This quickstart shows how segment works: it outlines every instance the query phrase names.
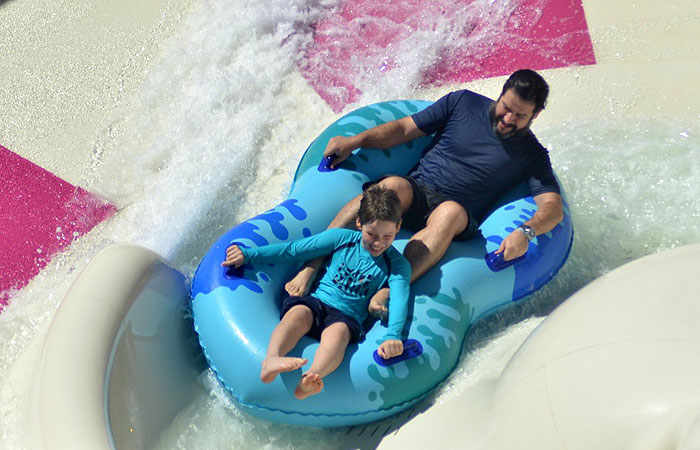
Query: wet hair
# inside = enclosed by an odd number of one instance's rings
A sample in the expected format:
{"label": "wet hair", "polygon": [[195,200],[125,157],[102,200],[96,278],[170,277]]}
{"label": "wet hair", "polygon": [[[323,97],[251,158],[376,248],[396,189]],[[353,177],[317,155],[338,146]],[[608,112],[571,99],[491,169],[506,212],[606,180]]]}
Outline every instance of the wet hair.
{"label": "wet hair", "polygon": [[400,200],[397,194],[394,190],[388,189],[378,184],[375,184],[365,190],[361,198],[358,216],[362,225],[370,223],[379,220],[388,221],[397,224],[401,223],[402,211]]}
{"label": "wet hair", "polygon": [[534,115],[545,108],[546,103],[549,92],[549,87],[545,80],[535,71],[528,69],[523,69],[515,72],[508,78],[503,87],[501,94],[502,97],[510,88],[523,100],[535,104]]}

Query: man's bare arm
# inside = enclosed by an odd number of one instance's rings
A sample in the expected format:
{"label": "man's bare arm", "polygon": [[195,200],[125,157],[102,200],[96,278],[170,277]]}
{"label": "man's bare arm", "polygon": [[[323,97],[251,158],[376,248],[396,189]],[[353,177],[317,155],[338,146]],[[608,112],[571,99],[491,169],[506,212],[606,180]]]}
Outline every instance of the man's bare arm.
{"label": "man's bare arm", "polygon": [[353,150],[363,147],[366,148],[387,149],[399,145],[425,135],[416,125],[411,117],[408,116],[391,122],[385,123],[354,136],[337,136],[330,139],[328,144],[324,153],[325,158],[336,154],[336,158],[330,166],[334,168],[343,161],[349,157]]}
{"label": "man's bare arm", "polygon": [[[526,221],[525,224],[533,228],[538,236],[551,231],[563,218],[563,205],[561,196],[557,193],[543,193],[534,197],[538,209],[530,220]],[[504,260],[512,260],[526,253],[528,248],[528,240],[524,233],[516,229],[504,239],[496,253],[503,253]]]}
{"label": "man's bare arm", "polygon": [[559,223],[563,220],[563,203],[560,194],[552,192],[537,195],[534,198],[538,208],[532,218],[524,223],[535,229],[538,235],[546,233],[550,231]]}

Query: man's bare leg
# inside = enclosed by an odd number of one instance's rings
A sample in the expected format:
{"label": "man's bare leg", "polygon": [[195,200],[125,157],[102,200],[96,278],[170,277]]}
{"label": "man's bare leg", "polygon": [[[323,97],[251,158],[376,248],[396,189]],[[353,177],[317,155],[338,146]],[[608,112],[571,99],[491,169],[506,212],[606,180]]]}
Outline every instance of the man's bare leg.
{"label": "man's bare leg", "polygon": [[301,337],[305,335],[310,329],[313,321],[313,315],[311,311],[308,307],[301,305],[296,305],[289,310],[275,328],[270,338],[266,356],[262,363],[260,378],[264,383],[271,383],[279,373],[291,371],[301,368],[308,361],[304,358],[286,357],[285,355],[292,350]]}
{"label": "man's bare leg", "polygon": [[[441,203],[431,214],[425,228],[414,234],[404,249],[404,255],[411,265],[412,271],[410,282],[413,283],[437,263],[443,257],[454,237],[466,229],[468,222],[468,217],[463,207],[455,202],[449,201]],[[369,312],[376,317],[381,317],[386,314],[389,297],[389,288],[382,288],[370,299]]]}
{"label": "man's bare leg", "polygon": [[468,215],[462,206],[452,201],[445,201],[436,207],[429,217],[425,228],[415,233],[404,249],[404,256],[409,260],[412,270],[411,283],[415,282],[439,261],[445,254],[453,238],[465,230],[468,224]]}
{"label": "man's bare leg", "polygon": [[324,330],[321,335],[320,345],[316,351],[312,365],[308,371],[303,376],[296,389],[294,394],[297,399],[304,399],[312,395],[318,394],[323,388],[323,378],[335,370],[341,363],[345,356],[345,351],[349,343],[351,336],[350,330],[346,324],[341,322],[335,322]]}

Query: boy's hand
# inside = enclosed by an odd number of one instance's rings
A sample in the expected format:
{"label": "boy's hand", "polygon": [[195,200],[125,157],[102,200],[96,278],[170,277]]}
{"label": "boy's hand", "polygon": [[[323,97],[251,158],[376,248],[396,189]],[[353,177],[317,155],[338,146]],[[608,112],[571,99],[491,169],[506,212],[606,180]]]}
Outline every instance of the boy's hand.
{"label": "boy's hand", "polygon": [[380,357],[384,359],[388,359],[397,356],[401,355],[403,352],[403,343],[401,340],[391,339],[387,339],[380,345],[377,351]]}
{"label": "boy's hand", "polygon": [[244,255],[243,254],[238,246],[234,244],[229,247],[226,252],[226,258],[224,262],[222,262],[221,266],[226,267],[232,266],[236,268],[240,267],[245,261]]}

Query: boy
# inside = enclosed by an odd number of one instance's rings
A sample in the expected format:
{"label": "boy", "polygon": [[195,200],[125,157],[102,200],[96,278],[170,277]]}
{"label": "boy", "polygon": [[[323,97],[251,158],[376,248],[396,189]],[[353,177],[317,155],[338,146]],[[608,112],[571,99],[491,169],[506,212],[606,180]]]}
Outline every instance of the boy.
{"label": "boy", "polygon": [[274,244],[253,249],[243,248],[233,245],[227,249],[227,258],[221,265],[238,267],[245,263],[264,263],[288,261],[302,261],[331,254],[326,271],[309,297],[289,297],[283,302],[280,322],[272,333],[260,377],[263,382],[270,383],[280,373],[299,369],[308,361],[304,358],[286,357],[303,335],[308,335],[320,340],[312,365],[302,377],[294,393],[296,398],[303,399],[320,392],[323,387],[323,378],[335,370],[341,363],[348,345],[361,339],[363,335],[362,325],[367,315],[369,298],[387,283],[390,288],[390,321],[383,342],[378,349],[378,354],[385,359],[400,355],[404,350],[400,334],[405,322],[411,270],[408,262],[392,244],[400,228],[402,211],[398,196],[394,191],[376,185],[363,192],[356,224],[359,231],[337,228],[327,230],[313,236],[288,243]]}

